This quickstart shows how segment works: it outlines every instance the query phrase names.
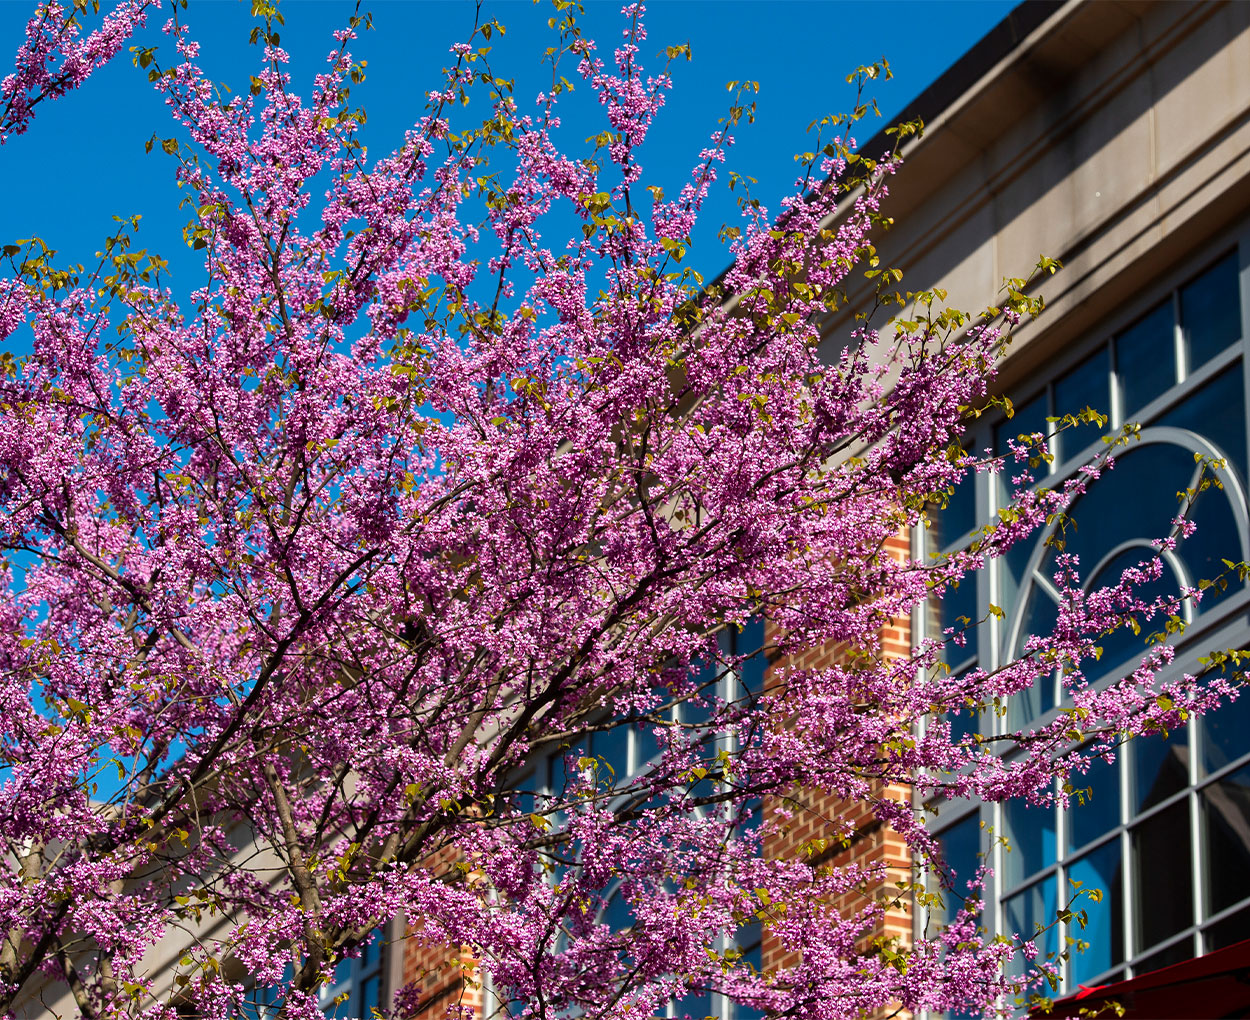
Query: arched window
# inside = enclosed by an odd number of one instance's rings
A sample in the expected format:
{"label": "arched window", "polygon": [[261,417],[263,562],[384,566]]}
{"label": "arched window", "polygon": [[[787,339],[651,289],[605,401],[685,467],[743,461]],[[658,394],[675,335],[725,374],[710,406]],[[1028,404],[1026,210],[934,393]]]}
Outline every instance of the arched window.
{"label": "arched window", "polygon": [[[1076,883],[1103,891],[1100,902],[1081,901],[1089,923],[1054,928],[1040,941],[1043,953],[1056,951],[1069,938],[1091,944],[1060,967],[1064,990],[1145,972],[1242,939],[1250,921],[1250,697],[1182,729],[1129,742],[1112,763],[1098,762],[1072,785],[1083,791],[1071,810],[960,802],[942,804],[934,829],[949,852],[959,893],[984,854],[994,870],[985,890],[987,931],[1027,931],[1052,919]],[[1110,429],[1138,421],[1141,435],[1071,508],[1063,551],[1077,554],[1084,588],[1116,582],[1124,569],[1156,554],[1149,541],[1168,535],[1181,506],[1176,494],[1196,484],[1199,457],[1224,462],[1214,473],[1221,486],[1201,492],[1191,514],[1199,529],[1166,554],[1157,592],[1172,591],[1224,573],[1223,560],[1250,560],[1250,515],[1247,498],[1249,312],[1240,296],[1250,292],[1250,231],[1234,247],[1176,277],[1176,284],[1110,322],[1110,329],[1051,359],[1052,373],[1023,388],[1012,419],[978,423],[965,439],[967,449],[1005,452],[1008,438],[1053,428],[1048,421],[1090,406],[1110,416]],[[951,670],[997,666],[1019,655],[1029,634],[1049,633],[1057,616],[1052,526],[992,564],[916,619],[921,629],[935,635],[964,617],[985,621],[946,656]],[[1185,603],[1175,671],[1192,670],[1211,647],[1250,647],[1250,592],[1233,574],[1226,589],[1208,588],[1199,604]],[[925,542],[933,554],[960,548],[974,529],[994,519],[1006,487],[990,475],[969,475]],[[960,714],[957,729],[994,733],[1029,725],[1056,710],[1062,689],[1058,676],[1014,698],[1004,718],[992,711]],[[1084,425],[1059,435],[1039,486],[1060,484],[1101,449],[1099,430]],[[1103,656],[1086,677],[1099,684],[1125,674],[1145,652],[1146,626],[1139,637],[1125,628],[1102,638]],[[989,831],[1006,838],[1012,850],[990,842]],[[991,603],[1004,609],[1001,621],[988,613]]]}

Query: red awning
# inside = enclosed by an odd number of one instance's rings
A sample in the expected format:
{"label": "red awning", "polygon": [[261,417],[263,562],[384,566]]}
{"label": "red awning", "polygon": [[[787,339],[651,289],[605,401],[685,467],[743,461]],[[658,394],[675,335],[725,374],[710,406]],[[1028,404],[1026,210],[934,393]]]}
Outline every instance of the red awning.
{"label": "red awning", "polygon": [[[1250,939],[1196,958],[1112,984],[1087,989],[1056,1001],[1050,1014],[1034,1010],[1033,1017],[1081,1017],[1081,1010],[1093,1011],[1112,1000],[1124,1007],[1124,1020],[1184,1020],[1189,1017],[1207,1020],[1231,1020],[1235,1018],[1250,1018]],[[1115,1013],[1108,1008],[1100,1016],[1114,1017]]]}

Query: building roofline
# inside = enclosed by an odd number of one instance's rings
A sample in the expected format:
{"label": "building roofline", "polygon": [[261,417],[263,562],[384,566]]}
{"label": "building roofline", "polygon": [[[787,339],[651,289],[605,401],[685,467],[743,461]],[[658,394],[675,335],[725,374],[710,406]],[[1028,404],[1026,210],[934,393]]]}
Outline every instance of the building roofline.
{"label": "building roofline", "polygon": [[909,102],[890,124],[878,131],[861,150],[872,155],[888,151],[894,144],[893,135],[888,134],[895,124],[919,119],[927,126],[933,123],[989,76],[993,68],[1019,50],[1032,33],[1067,4],[1069,0],[1022,0],[1008,15],[986,33],[924,90]]}
{"label": "building roofline", "polygon": [[[1061,10],[1079,5],[1080,0],[1023,0],[967,50],[933,82],[904,106],[903,110],[871,137],[867,144],[858,147],[858,151],[878,158],[892,149],[897,142],[891,130],[899,123],[920,119],[928,131],[965,102],[976,89],[977,85],[993,79],[995,69],[1011,59],[1037,30]],[[721,285],[733,266],[732,261],[718,272],[702,289],[704,293]],[[923,143],[924,138],[913,138],[907,147]],[[721,300],[732,300],[732,295],[723,292]]]}

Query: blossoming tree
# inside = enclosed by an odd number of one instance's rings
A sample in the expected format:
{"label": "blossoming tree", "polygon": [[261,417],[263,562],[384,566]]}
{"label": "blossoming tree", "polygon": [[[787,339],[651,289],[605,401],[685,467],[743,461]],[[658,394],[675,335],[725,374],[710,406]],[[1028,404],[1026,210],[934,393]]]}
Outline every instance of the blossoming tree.
{"label": "blossoming tree", "polygon": [[[1218,675],[1157,684],[1170,647],[1154,644],[1132,676],[1095,690],[1081,673],[1103,634],[1134,619],[1166,630],[1186,592],[1149,600],[1133,593],[1161,569],[1149,560],[1100,592],[1082,592],[1076,562],[1062,560],[1060,621],[1006,668],[947,676],[939,638],[900,658],[882,654],[881,630],[1063,510],[1107,462],[1056,492],[1031,487],[1028,460],[1046,456],[1044,436],[1021,437],[1009,465],[961,451],[961,423],[980,406],[1013,324],[1037,307],[1015,282],[998,309],[972,320],[921,294],[920,315],[877,332],[867,314],[823,361],[819,322],[846,307],[851,276],[867,271],[888,303],[898,275],[877,265],[871,241],[897,158],[866,159],[837,117],[778,222],[745,205],[726,274],[709,286],[687,265],[689,235],[747,105],[734,106],[674,198],[647,187],[640,153],[671,79],[644,72],[642,7],[626,8],[624,42],[605,60],[558,0],[551,88],[527,108],[488,66],[485,43],[502,27],[483,19],[396,150],[369,161],[348,90],[361,73],[347,49],[363,19],[352,15],[307,98],[294,94],[268,6],[257,3],[265,58],[248,91],[224,101],[197,67],[197,47],[179,9],[167,27],[177,59],[143,47],[132,51],[190,141],[165,144],[196,207],[187,242],[203,253],[206,283],[178,302],[160,262],[113,236],[95,270],[59,265],[35,240],[5,247],[0,335],[34,350],[2,356],[0,445],[1,693],[0,1012],[17,1010],[32,987],[61,985],[84,1017],[239,1016],[256,989],[270,988],[286,1017],[315,1017],[318,989],[397,912],[424,942],[470,947],[514,1016],[644,1018],[707,989],[767,1014],[838,1019],[881,1008],[981,1010],[1013,991],[1002,966],[1032,938],[978,931],[975,899],[906,945],[868,937],[884,910],[882,869],[769,852],[787,813],[758,806],[801,785],[869,808],[908,842],[917,884],[891,895],[941,896],[943,867],[922,815],[880,793],[886,784],[910,783],[919,797],[1051,798],[1055,783],[1130,735],[1178,723],[1231,691]],[[148,7],[125,3],[84,37],[85,9],[38,8],[3,94],[4,158],[21,159],[20,133],[41,102],[71,89],[122,48]],[[892,536],[923,524],[971,465],[1015,475],[1016,505],[957,558],[900,562],[883,551]],[[1069,700],[1051,723],[995,742],[952,737],[944,711],[998,703],[1061,665]],[[595,148],[574,159],[552,143],[569,84],[560,62],[601,103],[607,122]],[[760,659],[834,642],[838,666],[772,669],[765,684],[745,681]],[[763,970],[731,947],[739,931],[757,923],[791,964]],[[596,751],[627,730],[649,751],[628,771]],[[186,944],[176,974],[151,972],[143,954],[164,938]],[[768,647],[740,650],[723,638],[766,616]],[[396,1016],[421,1005],[410,988],[397,995]],[[863,907],[840,913],[834,903],[857,891]],[[559,781],[529,781],[540,760]]]}

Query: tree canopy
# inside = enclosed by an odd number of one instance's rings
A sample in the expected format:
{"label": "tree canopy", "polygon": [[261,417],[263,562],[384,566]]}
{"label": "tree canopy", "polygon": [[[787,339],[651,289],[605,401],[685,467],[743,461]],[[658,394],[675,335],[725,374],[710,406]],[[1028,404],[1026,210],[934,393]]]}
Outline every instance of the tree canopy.
{"label": "tree canopy", "polygon": [[[1177,725],[1233,691],[1217,656],[1202,678],[1157,681],[1173,650],[1160,640],[1127,678],[1096,687],[1082,673],[1110,629],[1176,630],[1180,600],[1201,594],[1138,595],[1162,570],[1156,557],[1087,592],[1071,555],[1058,557],[1059,623],[1005,667],[950,676],[941,663],[954,631],[886,655],[881,633],[1067,508],[1126,442],[1057,490],[1032,484],[1049,437],[1021,435],[1005,458],[965,451],[959,442],[968,417],[1004,403],[989,390],[1014,325],[1041,308],[1023,280],[1008,281],[999,307],[973,317],[946,307],[943,293],[908,294],[872,247],[899,152],[862,153],[851,137],[882,64],[852,75],[849,116],[827,118],[779,219],[766,220],[748,198],[726,234],[734,261],[711,283],[692,268],[689,235],[756,87],[743,82],[678,195],[646,186],[645,139],[672,83],[666,67],[646,71],[643,8],[625,8],[623,41],[608,55],[580,32],[573,4],[555,2],[550,88],[527,106],[490,64],[491,19],[456,47],[397,148],[373,159],[349,90],[364,72],[348,49],[368,17],[350,11],[311,93],[295,94],[277,33],[278,8],[255,0],[260,65],[243,92],[227,94],[202,75],[184,4],[173,7],[167,48],[132,50],[181,132],[161,143],[194,210],[184,241],[203,255],[203,283],[179,300],[160,257],[134,249],[124,221],[92,266],[62,264],[36,239],[8,245],[0,288],[0,334],[32,353],[4,352],[0,392],[0,529],[6,597],[0,605],[0,833],[0,1014],[42,982],[69,988],[83,1017],[238,1017],[260,989],[276,988],[283,1016],[311,1018],[335,967],[401,911],[417,941],[469,947],[514,1016],[641,1018],[709,990],[768,1015],[840,1019],[898,1003],[908,1010],[982,1010],[1013,990],[1003,964],[1033,954],[1032,935],[980,932],[976,884],[951,888],[923,812],[887,793],[1042,800],[1131,735]],[[2,91],[4,158],[18,159],[28,119],[120,51],[153,4],[126,2],[85,32],[96,11],[45,3]],[[850,834],[850,811],[797,853],[772,853],[797,788],[865,806],[910,847],[915,880],[887,887],[881,863],[843,863],[825,850]],[[937,561],[890,555],[895,536],[928,523],[971,468],[1013,476],[1014,503],[963,552]],[[953,735],[945,713],[974,704],[989,710],[1062,667],[1066,705],[1044,726],[998,739]],[[598,98],[604,130],[576,155],[559,151],[551,135],[574,87]],[[870,935],[893,902],[957,903],[908,944]],[[794,963],[763,969],[740,949],[752,926]],[[163,939],[186,946],[175,973],[153,973],[144,954]],[[804,650],[837,647],[833,665],[799,668]],[[1165,547],[1191,527],[1183,501]],[[395,1015],[418,1008],[418,989],[404,989]],[[867,277],[867,306],[849,298]]]}

